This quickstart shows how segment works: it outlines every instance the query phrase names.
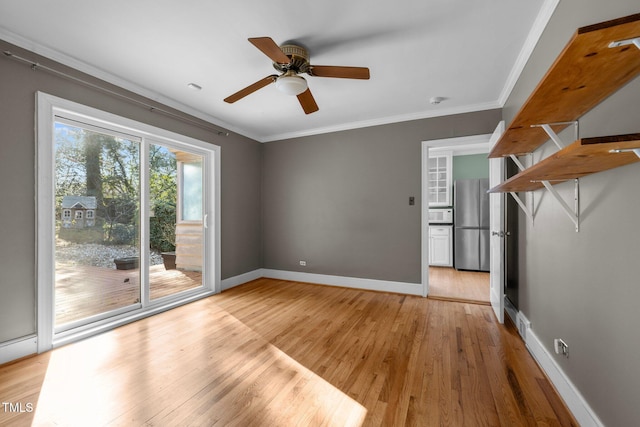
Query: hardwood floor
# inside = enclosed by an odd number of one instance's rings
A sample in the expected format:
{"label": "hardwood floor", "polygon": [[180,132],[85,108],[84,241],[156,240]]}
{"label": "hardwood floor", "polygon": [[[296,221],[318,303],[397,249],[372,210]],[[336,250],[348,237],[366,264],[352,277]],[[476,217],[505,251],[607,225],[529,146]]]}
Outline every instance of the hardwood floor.
{"label": "hardwood floor", "polygon": [[470,302],[488,305],[490,304],[490,292],[489,273],[484,272],[466,271],[459,271],[450,267],[439,267],[429,266],[429,298],[446,300]]}
{"label": "hardwood floor", "polygon": [[513,325],[498,325],[490,307],[391,294],[265,279],[260,279],[216,295],[67,346],[37,356],[0,367],[0,400],[34,408],[22,413],[0,411],[0,425],[130,426],[219,425],[254,426],[490,426],[577,425],[525,348]]}

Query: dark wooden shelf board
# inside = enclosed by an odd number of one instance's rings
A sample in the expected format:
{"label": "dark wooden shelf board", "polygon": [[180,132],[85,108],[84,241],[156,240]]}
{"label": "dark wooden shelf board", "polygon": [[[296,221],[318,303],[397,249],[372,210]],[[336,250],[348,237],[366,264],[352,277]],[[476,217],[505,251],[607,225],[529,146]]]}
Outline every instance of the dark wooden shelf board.
{"label": "dark wooden shelf board", "polygon": [[[640,13],[634,15],[578,29],[572,38],[520,110],[491,152],[488,157],[498,157],[530,153],[550,139],[543,129],[531,125],[546,124],[575,121],[617,90],[640,74],[640,50],[633,45],[625,45],[613,48],[608,47],[611,42],[640,37]],[[568,125],[553,126],[558,133]]]}
{"label": "dark wooden shelf board", "polygon": [[573,179],[640,161],[639,157],[633,152],[610,153],[611,150],[621,150],[640,149],[640,133],[624,135],[589,138],[584,138],[579,140],[505,181],[488,191],[492,193],[530,191],[539,189],[543,187],[542,181],[548,181],[553,184]]}

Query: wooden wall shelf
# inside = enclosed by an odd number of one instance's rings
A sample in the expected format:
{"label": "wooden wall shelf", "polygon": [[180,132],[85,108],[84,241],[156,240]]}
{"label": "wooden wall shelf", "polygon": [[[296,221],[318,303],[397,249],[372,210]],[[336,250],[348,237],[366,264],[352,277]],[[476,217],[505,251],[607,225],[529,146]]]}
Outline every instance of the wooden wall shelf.
{"label": "wooden wall shelf", "polygon": [[615,153],[610,150],[627,150],[640,149],[640,133],[607,137],[583,138],[505,181],[501,184],[491,189],[490,192],[515,192],[536,190],[543,187],[542,181],[549,181],[552,185],[561,182],[640,161],[640,157],[632,151]]}
{"label": "wooden wall shelf", "polygon": [[[531,125],[571,122],[576,120],[624,85],[640,74],[640,50],[631,44],[614,47],[609,47],[610,43],[640,37],[640,13],[625,17],[578,29],[570,41],[517,114],[505,132],[489,154],[490,158],[531,153],[550,138],[543,129]],[[555,132],[559,132],[568,125],[564,124],[551,127]]]}

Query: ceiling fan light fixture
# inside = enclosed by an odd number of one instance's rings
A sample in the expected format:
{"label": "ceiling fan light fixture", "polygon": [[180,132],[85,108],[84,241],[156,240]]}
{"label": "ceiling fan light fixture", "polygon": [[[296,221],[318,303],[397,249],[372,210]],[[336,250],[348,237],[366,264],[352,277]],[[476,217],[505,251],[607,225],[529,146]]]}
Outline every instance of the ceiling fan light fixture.
{"label": "ceiling fan light fixture", "polygon": [[277,78],[275,85],[278,90],[283,93],[287,95],[298,95],[306,91],[308,87],[306,81],[303,77],[299,76],[293,72],[290,71]]}

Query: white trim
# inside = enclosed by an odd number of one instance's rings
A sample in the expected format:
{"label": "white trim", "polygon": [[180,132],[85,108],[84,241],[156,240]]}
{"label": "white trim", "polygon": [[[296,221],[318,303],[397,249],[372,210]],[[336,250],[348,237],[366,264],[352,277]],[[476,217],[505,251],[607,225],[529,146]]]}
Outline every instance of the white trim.
{"label": "white trim", "polygon": [[27,356],[32,355],[37,353],[37,336],[30,336],[16,339],[4,343],[0,343],[0,365]]}
{"label": "white trim", "polygon": [[504,106],[523,71],[533,51],[543,32],[550,20],[560,0],[545,0],[538,14],[512,69],[506,81],[498,100],[501,109]]}
{"label": "white trim", "polygon": [[573,383],[571,381],[544,346],[531,328],[527,332],[526,346],[544,372],[551,381],[580,426],[587,427],[593,426],[600,427],[604,425]]}
{"label": "white trim", "polygon": [[264,275],[263,269],[257,269],[252,271],[235,276],[221,280],[221,291],[227,290],[245,283],[258,279],[262,278]]}
{"label": "white trim", "polygon": [[54,120],[53,113],[53,99],[40,93],[36,93],[36,103],[37,107],[35,112],[36,134],[35,146],[36,158],[36,168],[34,172],[36,181],[36,228],[36,301],[37,323],[37,346],[38,354],[51,349],[53,338],[53,309],[54,293],[53,286],[43,286],[44,283],[54,284],[55,263],[51,255],[55,250],[55,216],[50,214],[55,211],[54,198],[54,180],[50,178],[54,175],[54,147],[52,143],[39,142],[43,138],[50,138],[53,133]]}
{"label": "white trim", "polygon": [[444,109],[440,108],[412,113],[353,122],[286,133],[267,135],[257,135],[245,129],[241,129],[215,117],[134,83],[78,60],[57,50],[42,45],[5,29],[0,27],[0,38],[15,45],[87,74],[93,76],[139,95],[176,109],[215,125],[260,142],[267,142],[375,126],[408,121],[502,108],[510,95],[526,64],[560,0],[545,0],[531,29],[501,92],[496,100],[487,102]]}
{"label": "white trim", "polygon": [[489,110],[503,108],[497,101],[492,101],[485,103],[461,106],[444,109],[430,110],[394,116],[390,116],[374,119],[346,123],[324,127],[314,128],[304,130],[272,135],[268,135],[255,139],[260,142],[267,142],[322,134],[371,127],[388,124],[439,117],[475,112],[485,111]]}
{"label": "white trim", "polygon": [[212,124],[253,139],[258,140],[258,136],[249,133],[217,118],[201,111],[181,103],[173,99],[147,89],[132,82],[76,59],[59,51],[40,44],[0,27],[0,39],[4,40],[12,44],[36,54],[52,60],[86,74],[95,77],[119,87],[164,105],[171,107]]}
{"label": "white trim", "polygon": [[422,295],[422,287],[420,283],[397,282],[362,278],[328,275],[290,271],[267,269],[262,270],[263,277],[284,280],[326,285],[343,287],[375,291],[389,292],[412,295]]}
{"label": "white trim", "polygon": [[489,153],[491,146],[491,142],[490,141],[492,134],[482,134],[469,136],[444,139],[424,141],[429,147],[429,153],[436,153],[444,151],[449,152],[454,156],[473,154],[480,154]]}
{"label": "white trim", "polygon": [[463,146],[465,151],[471,150],[473,146],[478,148],[479,153],[488,153],[490,148],[490,141],[492,134],[482,134],[469,136],[422,141],[421,148],[421,194],[422,198],[421,209],[421,274],[422,296],[426,297],[429,292],[429,226],[428,215],[429,203],[428,180],[428,164],[429,154],[432,150],[436,152],[449,151],[456,155],[460,155],[458,149]]}
{"label": "white trim", "polygon": [[428,169],[430,145],[424,140],[421,145],[421,233],[421,274],[422,296],[427,298],[429,291],[429,262],[430,257],[429,250],[430,243],[429,228],[429,176]]}
{"label": "white trim", "polygon": [[149,99],[173,108],[233,132],[263,143],[273,141],[368,127],[386,124],[437,117],[502,108],[498,100],[484,103],[443,109],[429,110],[420,112],[347,123],[279,134],[265,135],[257,135],[244,129],[239,128],[208,114],[150,90],[144,88],[130,81],[117,76],[78,60],[59,51],[40,44],[0,27],[0,38],[15,45],[74,69],[105,81]]}

